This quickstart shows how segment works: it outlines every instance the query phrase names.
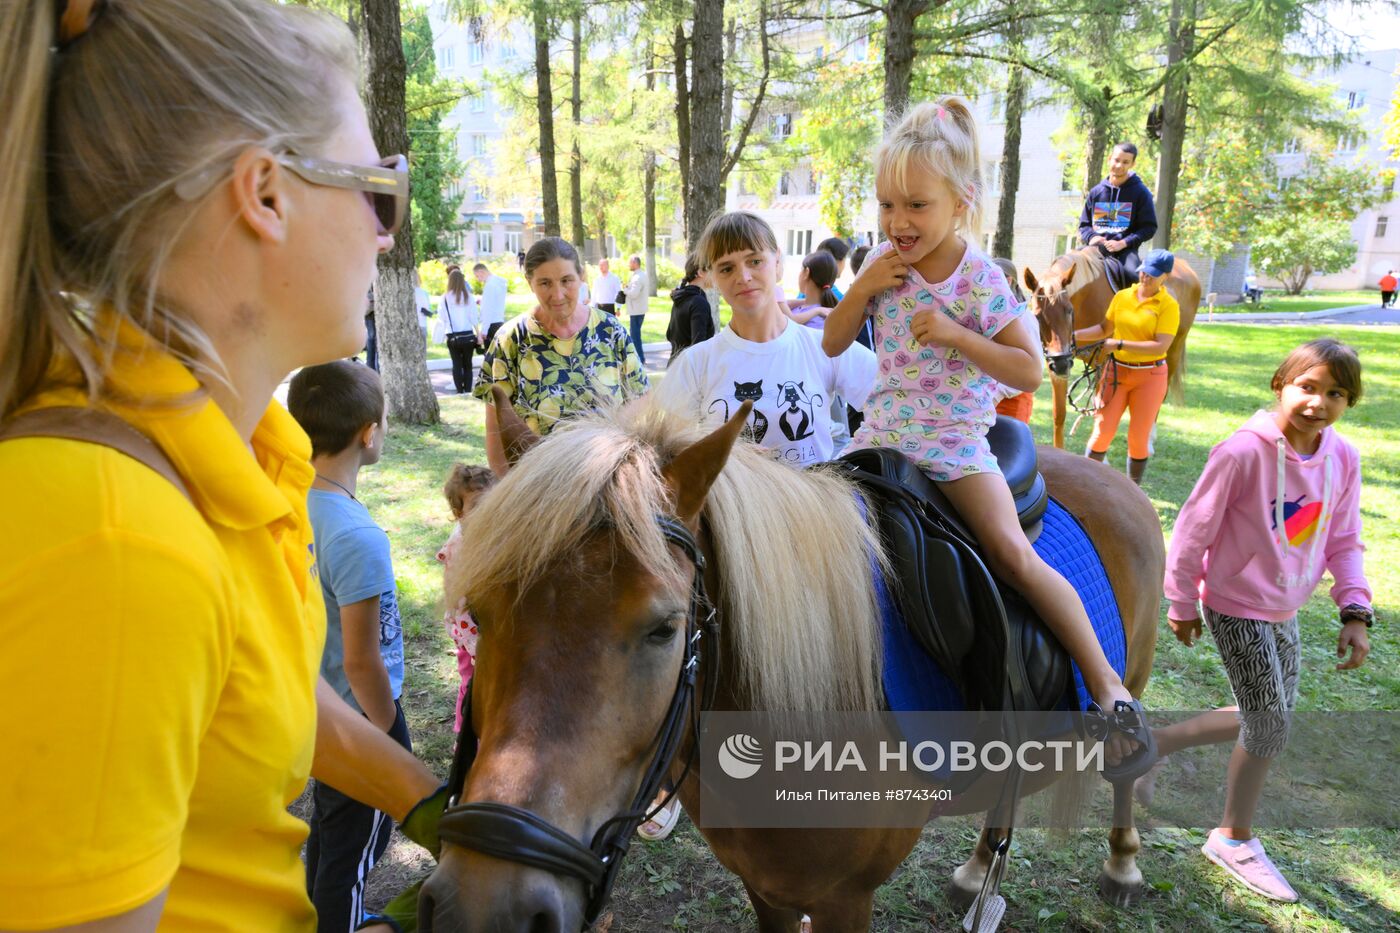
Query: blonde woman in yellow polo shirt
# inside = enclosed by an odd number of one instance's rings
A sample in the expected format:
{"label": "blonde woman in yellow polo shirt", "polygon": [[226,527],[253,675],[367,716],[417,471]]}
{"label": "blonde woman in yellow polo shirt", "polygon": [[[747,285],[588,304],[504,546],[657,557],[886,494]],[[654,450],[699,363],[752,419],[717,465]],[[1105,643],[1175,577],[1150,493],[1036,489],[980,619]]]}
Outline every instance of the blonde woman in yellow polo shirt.
{"label": "blonde woman in yellow polo shirt", "polygon": [[313,475],[308,437],[271,396],[290,369],[353,354],[363,345],[365,296],[407,206],[406,164],[380,158],[356,92],[356,45],[345,26],[326,15],[258,0],[28,0],[0,5],[0,86],[6,89],[0,129],[0,433],[0,485],[8,493],[0,517],[0,705],[6,710],[0,801],[0,930],[311,932],[316,925],[298,855],[307,827],[285,810],[313,775],[400,820],[438,787],[429,771],[317,681],[326,625],[305,503]]}
{"label": "blonde woman in yellow polo shirt", "polygon": [[1101,324],[1075,331],[1075,340],[1082,344],[1104,339],[1110,355],[1099,381],[1098,407],[1087,449],[1088,457],[1104,462],[1125,409],[1129,412],[1128,451],[1128,474],[1140,486],[1150,454],[1150,437],[1168,387],[1166,355],[1179,327],[1179,305],[1163,285],[1174,264],[1174,254],[1159,248],[1146,255],[1139,272],[1139,283],[1115,294]]}

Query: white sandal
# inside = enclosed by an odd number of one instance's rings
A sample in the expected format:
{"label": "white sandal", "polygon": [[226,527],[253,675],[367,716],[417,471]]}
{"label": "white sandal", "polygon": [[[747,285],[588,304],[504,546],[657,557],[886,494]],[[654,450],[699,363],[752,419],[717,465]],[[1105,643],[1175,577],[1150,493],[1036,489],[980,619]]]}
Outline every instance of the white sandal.
{"label": "white sandal", "polygon": [[[638,826],[637,833],[643,839],[654,842],[666,839],[675,827],[678,821],[680,812],[680,804],[678,798],[673,798],[652,817]],[[652,826],[657,827],[653,830],[648,830]]]}

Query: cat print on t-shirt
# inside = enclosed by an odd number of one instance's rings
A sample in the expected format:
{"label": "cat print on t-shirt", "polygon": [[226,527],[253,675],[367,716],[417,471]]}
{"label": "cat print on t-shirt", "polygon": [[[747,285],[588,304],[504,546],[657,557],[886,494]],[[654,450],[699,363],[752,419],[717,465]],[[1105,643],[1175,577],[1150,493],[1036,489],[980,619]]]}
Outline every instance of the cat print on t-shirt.
{"label": "cat print on t-shirt", "polygon": [[802,382],[787,381],[779,384],[777,388],[777,396],[781,411],[779,418],[779,426],[783,434],[789,441],[796,442],[812,436],[815,419],[814,407],[822,405],[824,400],[821,394],[808,395]]}
{"label": "cat print on t-shirt", "polygon": [[[744,401],[752,401],[755,406],[751,411],[750,418],[740,436],[760,445],[768,431],[768,418],[756,407],[763,397],[763,380],[752,382],[734,382],[733,399],[737,408]],[[717,406],[722,406],[722,417],[726,422],[732,414],[728,399],[719,398],[712,401],[709,406],[709,411],[713,413]]]}

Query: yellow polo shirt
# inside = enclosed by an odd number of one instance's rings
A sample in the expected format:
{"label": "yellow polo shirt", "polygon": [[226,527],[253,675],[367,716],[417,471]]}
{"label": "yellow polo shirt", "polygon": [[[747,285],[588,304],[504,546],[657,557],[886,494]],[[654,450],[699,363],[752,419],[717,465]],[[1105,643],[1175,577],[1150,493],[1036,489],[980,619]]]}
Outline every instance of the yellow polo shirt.
{"label": "yellow polo shirt", "polygon": [[[0,928],[30,930],[83,922],[129,911],[169,887],[161,931],[311,931],[316,924],[299,855],[307,826],[285,810],[307,783],[315,740],[315,688],[326,625],[305,501],[313,475],[308,437],[278,403],[269,404],[248,447],[216,404],[205,400],[174,411],[112,407],[161,446],[189,487],[194,505],[154,472],[110,448],[69,440],[33,438],[0,442],[0,487],[8,491],[0,519],[0,710],[4,710],[4,763],[0,773]],[[197,388],[190,372],[129,327],[112,367],[115,385],[140,400],[177,396]],[[86,403],[81,392],[61,389],[40,395],[28,408]]]}
{"label": "yellow polo shirt", "polygon": [[[1179,328],[1179,304],[1165,288],[1161,288],[1151,298],[1140,300],[1137,293],[1138,286],[1134,285],[1115,293],[1104,318],[1113,324],[1113,340],[1148,341],[1156,339],[1157,334],[1165,333],[1175,335]],[[1145,363],[1165,358],[1165,353],[1150,353],[1126,349],[1113,353],[1116,358],[1125,363]]]}

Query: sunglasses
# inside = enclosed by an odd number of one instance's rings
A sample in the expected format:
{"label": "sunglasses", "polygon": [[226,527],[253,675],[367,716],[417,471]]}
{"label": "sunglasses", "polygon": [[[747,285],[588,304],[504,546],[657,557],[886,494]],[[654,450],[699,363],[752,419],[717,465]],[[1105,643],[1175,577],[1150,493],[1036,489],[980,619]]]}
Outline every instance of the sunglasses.
{"label": "sunglasses", "polygon": [[[407,158],[403,155],[395,155],[384,158],[378,164],[366,166],[327,160],[284,152],[276,157],[277,162],[310,184],[360,191],[373,208],[379,235],[395,235],[400,229],[409,204],[409,179]],[[205,192],[216,176],[216,170],[206,170],[181,181],[175,185],[175,194],[185,200],[194,200]]]}
{"label": "sunglasses", "polygon": [[381,160],[377,165],[365,166],[331,161],[287,153],[276,157],[279,163],[310,184],[361,191],[370,203],[376,217],[379,235],[393,235],[399,231],[409,203],[409,179],[407,158],[403,155],[392,155]]}

